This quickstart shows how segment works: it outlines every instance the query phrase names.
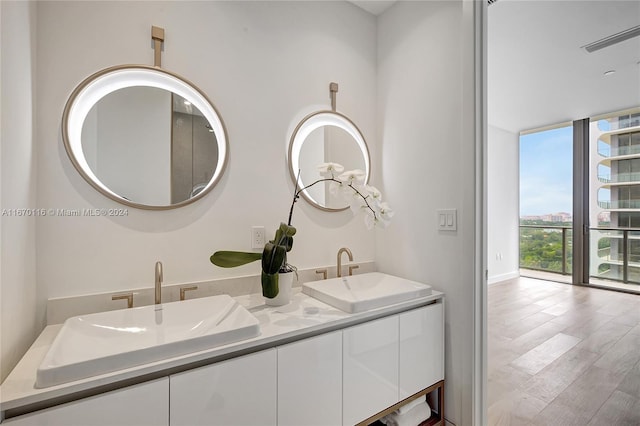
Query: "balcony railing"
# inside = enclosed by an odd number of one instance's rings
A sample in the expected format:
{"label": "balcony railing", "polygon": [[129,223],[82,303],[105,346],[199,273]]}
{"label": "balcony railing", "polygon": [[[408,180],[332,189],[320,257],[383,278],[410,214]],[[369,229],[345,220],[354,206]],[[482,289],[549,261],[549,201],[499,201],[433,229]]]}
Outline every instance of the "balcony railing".
{"label": "balcony railing", "polygon": [[[640,228],[600,228],[590,228],[591,257],[589,261],[591,273],[591,277],[616,281],[626,283],[640,284]],[[572,274],[572,228],[564,226],[520,225],[520,268],[557,273],[567,275]]]}
{"label": "balcony railing", "polygon": [[639,154],[640,152],[640,146],[638,145],[632,145],[628,146],[624,146],[611,149],[611,157],[629,155]]}
{"label": "balcony railing", "polygon": [[640,182],[640,173],[618,173],[614,176],[606,175],[598,175],[598,179],[602,182],[607,183],[617,183],[636,182]]}
{"label": "balcony railing", "polygon": [[604,157],[613,157],[640,154],[640,145],[631,145],[629,146],[623,146],[614,148],[604,149],[601,148],[597,150],[599,154]]}
{"label": "balcony railing", "polygon": [[618,200],[614,201],[598,201],[599,206],[604,209],[640,209],[640,200]]}
{"label": "balcony railing", "polygon": [[572,228],[561,226],[525,225],[520,225],[520,268],[552,272],[559,273],[565,275],[571,274],[572,268]]}
{"label": "balcony railing", "polygon": [[617,122],[610,122],[610,131],[613,131],[621,129],[633,127],[640,126],[640,118],[637,113],[635,114],[629,115],[625,117],[620,117]]}
{"label": "balcony railing", "polygon": [[592,256],[590,260],[591,277],[617,281],[625,283],[640,283],[640,229],[634,228],[590,228],[590,240],[593,248],[595,243],[597,245],[596,256]]}

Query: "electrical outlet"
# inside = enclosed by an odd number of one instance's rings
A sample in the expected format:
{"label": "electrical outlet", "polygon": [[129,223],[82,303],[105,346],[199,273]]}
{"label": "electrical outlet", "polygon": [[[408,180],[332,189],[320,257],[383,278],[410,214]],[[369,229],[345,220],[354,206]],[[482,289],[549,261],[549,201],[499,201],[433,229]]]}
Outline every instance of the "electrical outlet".
{"label": "electrical outlet", "polygon": [[264,226],[252,226],[251,231],[251,247],[254,249],[260,249],[264,248],[265,242],[265,230]]}

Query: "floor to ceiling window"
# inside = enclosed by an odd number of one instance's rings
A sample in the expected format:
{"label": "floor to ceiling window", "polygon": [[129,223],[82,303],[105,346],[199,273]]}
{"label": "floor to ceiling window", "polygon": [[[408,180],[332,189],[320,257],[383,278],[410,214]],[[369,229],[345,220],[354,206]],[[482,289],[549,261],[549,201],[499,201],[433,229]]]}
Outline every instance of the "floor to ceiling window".
{"label": "floor to ceiling window", "polygon": [[524,133],[520,137],[520,266],[524,275],[529,271],[546,271],[568,275],[572,274],[572,181],[573,137],[572,126],[568,124],[554,128]]}
{"label": "floor to ceiling window", "polygon": [[589,127],[590,175],[589,184],[590,204],[590,216],[589,283],[629,290],[640,290],[640,110],[633,110],[623,113],[611,114],[592,119]]}
{"label": "floor to ceiling window", "polygon": [[[572,124],[523,133],[520,138],[520,267],[523,275],[535,276],[540,271],[566,275],[579,274],[573,267],[573,232],[584,229],[584,251],[579,258],[585,272],[576,282],[640,293],[640,108],[591,118],[584,136],[584,178],[572,171],[573,158],[577,155]],[[572,196],[576,191],[588,194],[579,214],[571,214]]]}

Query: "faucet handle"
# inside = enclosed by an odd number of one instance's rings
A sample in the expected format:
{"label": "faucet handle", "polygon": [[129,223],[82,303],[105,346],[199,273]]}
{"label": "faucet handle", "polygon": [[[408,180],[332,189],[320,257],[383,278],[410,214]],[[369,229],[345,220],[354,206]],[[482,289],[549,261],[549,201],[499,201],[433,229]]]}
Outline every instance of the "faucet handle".
{"label": "faucet handle", "polygon": [[349,276],[353,275],[353,270],[359,268],[359,265],[352,265],[348,266],[348,272]]}
{"label": "faucet handle", "polygon": [[185,293],[188,291],[198,290],[198,286],[186,286],[180,288],[180,301],[184,301],[185,299]]}
{"label": "faucet handle", "polygon": [[317,274],[321,274],[323,275],[323,279],[327,279],[328,272],[327,268],[323,268],[325,269],[319,269],[314,272]]}
{"label": "faucet handle", "polygon": [[133,306],[133,292],[123,294],[113,295],[112,298],[113,301],[118,300],[127,300],[127,308],[132,308]]}

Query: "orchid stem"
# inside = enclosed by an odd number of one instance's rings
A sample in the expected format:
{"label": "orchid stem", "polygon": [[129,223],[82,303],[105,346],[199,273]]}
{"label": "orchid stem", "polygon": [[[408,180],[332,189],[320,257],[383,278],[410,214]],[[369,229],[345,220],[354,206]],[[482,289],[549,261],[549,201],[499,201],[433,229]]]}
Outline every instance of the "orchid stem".
{"label": "orchid stem", "polygon": [[[293,198],[289,214],[288,225],[291,226],[293,212],[295,204],[299,197],[301,192],[321,182],[331,181],[339,183],[344,183],[332,177],[330,178],[326,178],[320,179],[296,191]],[[363,200],[367,208],[371,211],[376,219],[376,213],[373,208],[369,204],[367,199],[370,196],[365,196],[356,188],[350,183],[347,185],[360,196]],[[296,180],[296,189],[298,186],[300,171]]]}

